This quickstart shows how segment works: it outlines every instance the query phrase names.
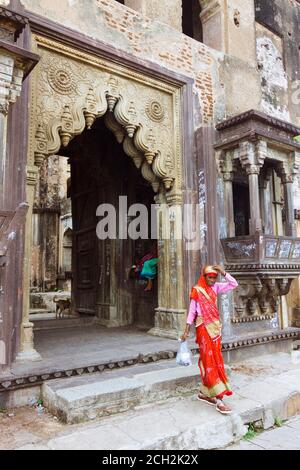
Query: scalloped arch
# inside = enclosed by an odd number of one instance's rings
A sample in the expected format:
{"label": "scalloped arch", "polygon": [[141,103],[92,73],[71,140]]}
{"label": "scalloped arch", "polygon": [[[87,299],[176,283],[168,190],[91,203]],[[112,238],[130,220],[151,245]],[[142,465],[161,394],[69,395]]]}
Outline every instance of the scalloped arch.
{"label": "scalloped arch", "polygon": [[118,142],[123,145],[123,149],[151,184],[156,192],[162,187],[169,193],[179,193],[181,186],[181,157],[179,114],[180,93],[179,89],[153,80],[115,65],[109,64],[88,55],[39,37],[35,36],[41,58],[39,69],[36,73],[34,89],[39,91],[33,93],[36,100],[35,109],[36,117],[34,143],[34,153],[35,164],[40,166],[44,157],[58,153],[61,147],[66,147],[72,139],[83,132],[85,128],[90,129],[97,118],[103,118],[106,126],[113,132]]}

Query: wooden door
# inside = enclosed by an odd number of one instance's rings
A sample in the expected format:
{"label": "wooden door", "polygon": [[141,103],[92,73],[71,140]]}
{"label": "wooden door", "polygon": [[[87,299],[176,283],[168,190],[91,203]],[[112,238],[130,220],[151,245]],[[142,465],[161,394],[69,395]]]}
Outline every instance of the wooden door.
{"label": "wooden door", "polygon": [[72,182],[72,187],[71,191],[72,199],[73,229],[73,254],[72,258],[73,286],[73,299],[74,309],[77,313],[94,315],[96,311],[97,266],[96,219],[97,183],[91,172],[88,168],[87,162],[77,161],[71,162]]}

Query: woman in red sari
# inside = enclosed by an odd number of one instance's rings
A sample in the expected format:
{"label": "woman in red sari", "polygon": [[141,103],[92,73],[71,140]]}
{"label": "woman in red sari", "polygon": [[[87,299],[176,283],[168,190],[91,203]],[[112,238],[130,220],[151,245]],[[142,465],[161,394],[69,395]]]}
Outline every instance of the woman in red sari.
{"label": "woman in red sari", "polygon": [[[217,306],[217,295],[228,292],[228,291],[237,287],[237,282],[231,275],[226,273],[219,265],[205,267],[197,285],[192,288],[190,307],[185,331],[181,339],[185,341],[189,335],[191,325],[195,322],[196,330],[196,341],[199,346],[199,366],[202,383],[198,395],[198,399],[216,407],[219,412],[223,414],[230,414],[231,408],[222,401],[224,396],[233,395],[225,372],[224,363],[221,351],[221,328],[220,315]],[[225,277],[226,283],[221,283],[215,282],[219,273]]]}

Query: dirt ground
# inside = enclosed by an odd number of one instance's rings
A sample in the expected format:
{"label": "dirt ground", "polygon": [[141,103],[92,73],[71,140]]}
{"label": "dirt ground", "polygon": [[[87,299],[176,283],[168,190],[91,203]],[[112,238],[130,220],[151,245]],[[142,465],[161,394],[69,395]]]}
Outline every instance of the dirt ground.
{"label": "dirt ground", "polygon": [[0,409],[0,450],[12,450],[28,444],[37,444],[56,436],[57,434],[66,430],[69,426],[62,423],[45,410],[39,415],[37,408],[33,406],[28,406],[26,407],[18,408],[6,410]]}
{"label": "dirt ground", "polygon": [[255,376],[258,374],[264,374],[269,371],[275,369],[271,366],[265,367],[261,367],[257,366],[253,367],[248,365],[238,364],[239,365],[232,364],[230,367],[232,372],[247,374],[251,376]]}

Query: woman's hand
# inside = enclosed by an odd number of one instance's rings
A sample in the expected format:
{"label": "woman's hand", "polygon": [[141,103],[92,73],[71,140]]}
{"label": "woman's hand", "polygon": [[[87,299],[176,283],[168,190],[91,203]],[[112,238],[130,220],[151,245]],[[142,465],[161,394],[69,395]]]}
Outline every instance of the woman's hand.
{"label": "woman's hand", "polygon": [[189,335],[190,334],[185,332],[180,338],[182,342],[186,341],[189,336]]}
{"label": "woman's hand", "polygon": [[214,269],[219,272],[223,277],[226,273],[223,268],[219,265],[214,265],[213,268]]}
{"label": "woman's hand", "polygon": [[182,342],[186,341],[189,336],[190,330],[190,326],[191,325],[187,324],[183,335],[182,335],[180,339],[181,339]]}

